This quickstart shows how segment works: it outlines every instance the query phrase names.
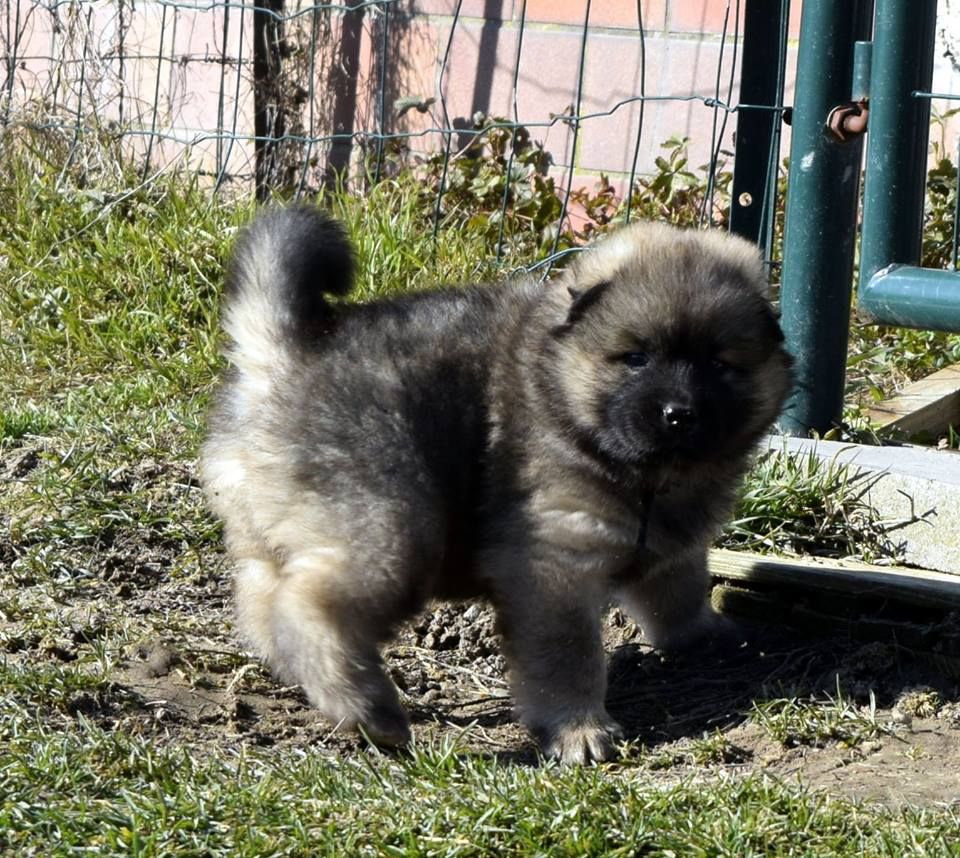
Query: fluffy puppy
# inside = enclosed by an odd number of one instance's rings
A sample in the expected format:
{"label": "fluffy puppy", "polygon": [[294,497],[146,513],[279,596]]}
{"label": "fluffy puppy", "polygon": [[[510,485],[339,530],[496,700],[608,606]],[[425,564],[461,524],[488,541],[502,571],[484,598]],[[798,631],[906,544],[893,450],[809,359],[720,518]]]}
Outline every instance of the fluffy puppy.
{"label": "fluffy puppy", "polygon": [[408,721],[378,651],[396,625],[432,599],[485,595],[496,606],[517,712],[548,754],[577,764],[610,756],[619,730],[604,708],[606,677],[600,625],[603,608],[613,596],[632,611],[652,644],[671,648],[709,639],[719,619],[709,607],[706,554],[757,441],[779,413],[790,383],[789,361],[774,313],[764,295],[764,273],[755,247],[732,236],[640,223],[621,229],[580,255],[557,280],[544,286],[530,279],[426,292],[362,304],[336,301],[351,290],[354,261],[344,228],[317,209],[296,207],[263,214],[238,240],[229,270],[223,312],[229,362],[202,451],[202,476],[210,504],[225,523],[226,541],[236,561],[236,604],[240,632],[286,682],[296,682],[331,720],[361,729],[375,743],[395,746],[409,737]]}

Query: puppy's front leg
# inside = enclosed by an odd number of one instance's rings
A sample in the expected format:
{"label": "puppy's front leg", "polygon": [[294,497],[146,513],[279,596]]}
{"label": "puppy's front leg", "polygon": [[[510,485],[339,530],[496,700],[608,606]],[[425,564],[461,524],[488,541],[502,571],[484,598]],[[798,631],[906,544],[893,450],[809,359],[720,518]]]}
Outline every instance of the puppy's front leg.
{"label": "puppy's front leg", "polygon": [[635,578],[623,577],[619,583],[617,595],[623,606],[639,623],[648,642],[657,648],[666,651],[682,651],[698,646],[706,648],[718,646],[732,646],[740,641],[738,628],[731,620],[715,612],[710,605],[706,547],[693,546],[684,553],[660,560],[652,569],[638,570]]}
{"label": "puppy's front leg", "polygon": [[583,764],[609,758],[620,735],[619,725],[605,711],[606,665],[601,636],[600,621],[603,604],[603,589],[599,581],[585,581],[581,570],[572,567],[562,551],[539,546],[534,557],[503,572],[495,585],[495,597],[514,698],[520,718],[539,740],[545,754],[570,764]]}

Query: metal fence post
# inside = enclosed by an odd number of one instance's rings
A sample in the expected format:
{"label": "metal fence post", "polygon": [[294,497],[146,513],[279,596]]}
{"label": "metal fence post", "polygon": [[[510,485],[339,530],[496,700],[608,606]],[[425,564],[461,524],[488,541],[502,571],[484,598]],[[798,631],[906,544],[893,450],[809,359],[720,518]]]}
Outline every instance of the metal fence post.
{"label": "metal fence post", "polygon": [[784,432],[800,435],[826,431],[839,421],[842,411],[862,144],[859,140],[841,143],[827,135],[826,118],[833,107],[850,101],[853,72],[854,42],[868,33],[873,0],[838,3],[828,0],[806,0],[803,6],[792,129],[789,182],[786,213],[781,308],[787,347],[795,359],[796,385],[779,424]]}
{"label": "metal fence post", "polygon": [[284,0],[254,0],[253,35],[253,77],[256,178],[256,199],[261,202],[267,199],[276,185],[279,157],[279,140],[286,133],[286,118],[283,105],[281,79],[283,58]]}
{"label": "metal fence post", "polygon": [[778,162],[782,116],[776,107],[782,105],[786,54],[786,26],[789,10],[789,0],[778,0],[772,9],[769,0],[747,0],[745,7],[742,64],[737,122],[730,227],[731,231],[757,243],[766,256],[770,255],[776,199]]}

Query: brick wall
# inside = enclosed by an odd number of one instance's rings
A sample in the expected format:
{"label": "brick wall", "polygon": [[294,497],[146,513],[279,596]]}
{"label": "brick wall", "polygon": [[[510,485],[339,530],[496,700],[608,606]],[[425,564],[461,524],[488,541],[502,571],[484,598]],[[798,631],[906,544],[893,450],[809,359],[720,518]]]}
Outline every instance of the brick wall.
{"label": "brick wall", "polygon": [[[636,3],[629,0],[597,0],[591,3],[585,46],[583,40],[586,0],[527,0],[524,19],[522,0],[463,0],[458,18],[454,18],[455,0],[414,0],[418,33],[411,43],[404,87],[443,98],[447,116],[454,125],[466,125],[475,111],[514,119],[513,81],[523,21],[516,93],[516,117],[542,141],[562,168],[573,167],[581,183],[602,172],[616,179],[630,171],[639,133],[638,171],[652,171],[662,143],[674,135],[690,137],[691,165],[708,163],[712,144],[731,149],[736,117],[704,104],[704,98],[737,104],[740,57],[734,59],[743,22],[735,20],[735,4],[720,0],[642,0],[642,39]],[[584,50],[583,85],[579,114],[583,116],[574,150],[574,128],[554,117],[571,113],[576,97],[581,46]],[[438,102],[433,116],[409,116],[407,130],[424,129],[443,120]],[[788,53],[787,104],[791,100],[796,51],[792,43]],[[800,2],[794,2],[789,25],[794,43],[799,29]],[[450,50],[440,88],[436,79],[449,41]],[[644,105],[641,130],[641,104],[628,101],[641,93],[654,98]]]}
{"label": "brick wall", "polygon": [[[616,181],[629,172],[639,133],[638,171],[650,172],[664,140],[676,135],[690,137],[691,166],[708,163],[712,146],[730,150],[737,117],[704,103],[713,97],[736,106],[740,64],[736,0],[641,0],[642,38],[636,0],[593,0],[584,42],[585,0],[463,0],[455,17],[456,0],[399,0],[389,3],[366,2],[346,17],[323,8],[315,15],[311,0],[286,0],[286,92],[292,98],[286,132],[296,138],[341,134],[336,156],[355,157],[366,132],[404,132],[413,148],[435,152],[445,141],[436,128],[469,127],[476,112],[518,120],[546,145],[559,166],[558,178],[573,167],[579,184],[589,184],[603,171]],[[19,14],[0,18],[0,58],[14,70],[12,86],[0,96],[0,109],[72,132],[72,123],[119,122],[129,148],[140,157],[148,151],[155,166],[179,159],[187,167],[249,179],[253,173],[252,4],[162,3],[150,0],[135,4],[51,4],[44,0],[22,0]],[[960,93],[955,0],[940,0],[940,29],[934,90]],[[329,153],[329,143],[300,144],[290,143],[291,161],[311,159],[309,180],[314,184]],[[785,101],[792,102],[801,1],[792,0]],[[581,51],[584,57],[579,132],[564,118],[575,109]],[[342,35],[350,21],[359,34],[348,57]],[[958,115],[945,136],[949,152],[956,154]],[[425,111],[397,109],[417,99]],[[647,96],[641,124],[640,92]],[[942,112],[957,103],[935,102]]]}

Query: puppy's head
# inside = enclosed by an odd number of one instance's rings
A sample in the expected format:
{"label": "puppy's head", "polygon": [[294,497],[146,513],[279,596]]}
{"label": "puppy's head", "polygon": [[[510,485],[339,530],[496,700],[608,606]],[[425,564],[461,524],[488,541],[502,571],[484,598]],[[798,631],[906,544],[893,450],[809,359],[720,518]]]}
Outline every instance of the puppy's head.
{"label": "puppy's head", "polygon": [[790,386],[790,359],[782,348],[783,337],[765,293],[764,271],[755,246],[726,234],[682,230],[658,224],[637,224],[620,230],[581,255],[556,286],[557,323],[551,332],[556,384],[576,428],[612,460],[637,465],[668,461],[677,467],[746,453],[777,416]]}

